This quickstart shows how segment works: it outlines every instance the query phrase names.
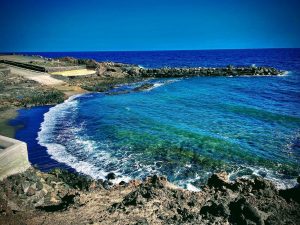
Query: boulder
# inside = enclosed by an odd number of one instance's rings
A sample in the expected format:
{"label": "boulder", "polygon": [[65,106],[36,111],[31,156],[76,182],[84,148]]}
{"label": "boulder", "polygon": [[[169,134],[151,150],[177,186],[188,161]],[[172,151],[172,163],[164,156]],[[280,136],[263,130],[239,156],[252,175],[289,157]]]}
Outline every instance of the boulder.
{"label": "boulder", "polygon": [[167,182],[167,178],[162,176],[152,175],[154,176],[150,176],[146,178],[146,183],[150,184],[154,187],[160,187],[160,188],[165,186]]}
{"label": "boulder", "polygon": [[112,180],[116,178],[116,174],[112,172],[111,172],[107,174],[106,179],[108,180]]}
{"label": "boulder", "polygon": [[207,184],[210,188],[211,187],[219,188],[223,186],[228,186],[229,182],[228,184],[228,176],[226,172],[222,172],[220,173],[216,173],[211,176],[208,180]]}
{"label": "boulder", "polygon": [[121,186],[123,186],[127,184],[125,181],[122,181],[118,184]]}
{"label": "boulder", "polygon": [[299,187],[290,188],[292,189],[287,189],[279,190],[279,195],[281,196],[288,201],[292,201],[291,200],[298,202],[300,205],[300,187],[298,186]]}
{"label": "boulder", "polygon": [[218,204],[214,202],[209,202],[209,203],[202,207],[200,211],[200,214],[203,214],[207,216],[207,214],[212,214],[210,215],[221,217],[221,216],[226,218],[229,217],[230,213],[230,212],[229,208],[227,204],[221,204],[223,203]]}
{"label": "boulder", "polygon": [[257,208],[249,203],[247,201],[245,198],[241,198],[235,202],[230,203],[229,207],[230,207],[231,212],[229,220],[230,222],[238,224],[252,224],[263,225],[265,224],[263,219],[262,216]]}

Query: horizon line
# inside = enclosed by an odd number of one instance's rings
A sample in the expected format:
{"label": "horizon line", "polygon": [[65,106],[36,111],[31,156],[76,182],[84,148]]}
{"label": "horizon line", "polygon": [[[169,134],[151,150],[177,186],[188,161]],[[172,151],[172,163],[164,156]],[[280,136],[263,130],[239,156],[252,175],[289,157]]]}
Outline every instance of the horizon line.
{"label": "horizon line", "polygon": [[27,53],[63,53],[68,52],[66,53],[79,52],[153,52],[158,51],[156,52],[162,51],[160,52],[175,51],[209,51],[228,50],[259,50],[278,49],[300,49],[300,47],[281,47],[271,48],[267,47],[265,48],[230,48],[210,49],[167,49],[161,50],[163,49],[157,50],[77,50],[56,51],[4,51],[0,51],[0,54],[8,54]]}

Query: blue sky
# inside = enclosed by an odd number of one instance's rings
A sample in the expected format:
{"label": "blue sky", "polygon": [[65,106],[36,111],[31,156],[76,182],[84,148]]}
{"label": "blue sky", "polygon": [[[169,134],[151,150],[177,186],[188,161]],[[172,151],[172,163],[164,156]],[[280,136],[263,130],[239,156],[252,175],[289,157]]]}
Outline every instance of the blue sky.
{"label": "blue sky", "polygon": [[87,0],[83,1],[77,0],[1,0],[0,9],[0,52],[25,51],[105,51],[150,50],[203,49],[267,48],[300,47],[300,0],[275,0],[271,1],[261,0],[171,0],[122,0]]}

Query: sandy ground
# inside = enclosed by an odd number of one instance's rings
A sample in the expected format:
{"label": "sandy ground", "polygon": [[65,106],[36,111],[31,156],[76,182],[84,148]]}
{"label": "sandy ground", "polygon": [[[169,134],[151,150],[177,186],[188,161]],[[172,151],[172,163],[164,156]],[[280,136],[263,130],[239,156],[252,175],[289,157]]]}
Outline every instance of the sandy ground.
{"label": "sandy ground", "polygon": [[70,76],[78,76],[91,75],[96,73],[96,71],[87,69],[80,69],[78,70],[74,70],[62,71],[50,73],[54,75]]}
{"label": "sandy ground", "polygon": [[59,80],[52,77],[47,73],[34,71],[13,66],[9,66],[10,70],[11,68],[11,73],[23,76],[24,78],[36,81],[44,85],[51,86],[67,84],[63,81]]}

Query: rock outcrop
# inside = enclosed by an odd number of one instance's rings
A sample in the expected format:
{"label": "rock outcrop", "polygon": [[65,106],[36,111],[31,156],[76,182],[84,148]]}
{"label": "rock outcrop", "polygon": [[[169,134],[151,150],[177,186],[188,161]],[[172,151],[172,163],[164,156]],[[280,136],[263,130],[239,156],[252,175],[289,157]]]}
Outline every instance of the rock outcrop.
{"label": "rock outcrop", "polygon": [[[153,176],[147,178],[143,181],[134,180],[104,187],[108,181],[94,180],[89,177],[60,170],[55,170],[50,173],[43,173],[35,169],[30,169],[24,173],[12,176],[1,182],[0,197],[0,224],[267,224],[300,224],[299,199],[299,188],[279,191],[271,182],[258,177],[251,179],[239,179],[234,182],[228,182],[226,173],[214,174],[200,192],[195,192],[184,190],[169,183],[165,177]],[[112,173],[108,178],[112,179]]]}
{"label": "rock outcrop", "polygon": [[15,106],[20,107],[27,107],[43,105],[57,104],[63,102],[65,98],[64,93],[58,90],[39,83],[35,81],[27,79],[20,75],[10,73],[5,75],[0,76],[0,108]]}

